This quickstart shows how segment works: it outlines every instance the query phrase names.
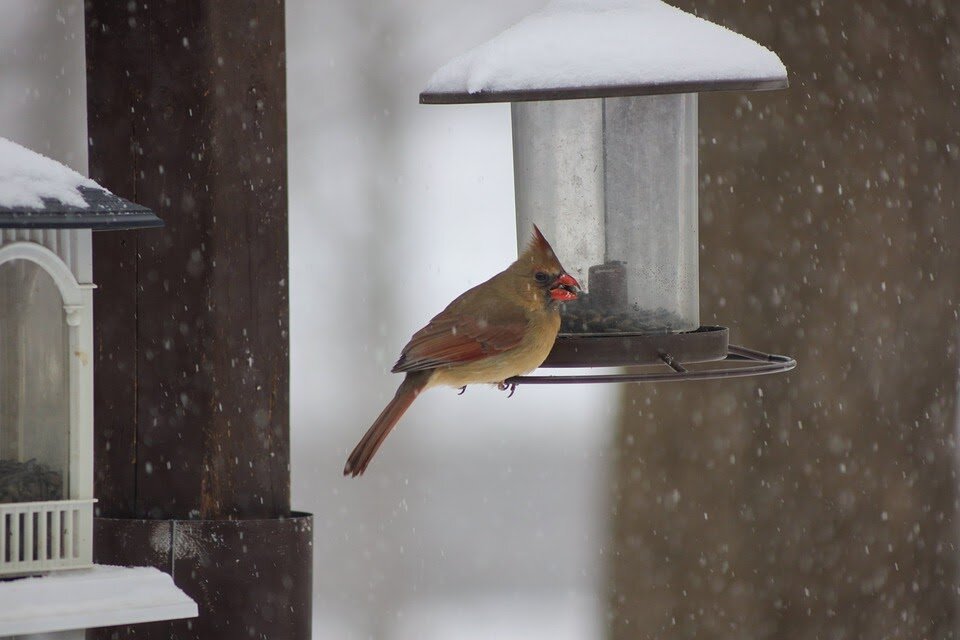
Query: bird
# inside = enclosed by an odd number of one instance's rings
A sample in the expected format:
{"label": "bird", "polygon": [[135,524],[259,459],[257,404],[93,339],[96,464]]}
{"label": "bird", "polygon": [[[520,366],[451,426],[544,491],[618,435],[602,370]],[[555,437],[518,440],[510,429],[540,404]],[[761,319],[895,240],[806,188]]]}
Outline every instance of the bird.
{"label": "bird", "polygon": [[503,382],[514,376],[526,374],[540,366],[553,347],[560,325],[560,304],[577,298],[580,286],[576,279],[567,273],[539,228],[534,225],[532,238],[517,260],[504,270],[460,295],[411,337],[391,371],[406,374],[395,394],[350,454],[343,470],[343,475],[355,477],[362,475],[387,436],[420,393],[431,387],[448,386],[463,390],[470,384],[495,384],[501,389],[512,388]]}

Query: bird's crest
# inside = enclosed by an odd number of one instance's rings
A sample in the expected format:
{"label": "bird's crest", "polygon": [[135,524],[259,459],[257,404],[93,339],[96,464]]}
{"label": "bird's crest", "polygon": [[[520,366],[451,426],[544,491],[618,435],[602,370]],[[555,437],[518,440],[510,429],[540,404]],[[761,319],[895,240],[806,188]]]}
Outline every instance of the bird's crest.
{"label": "bird's crest", "polygon": [[533,228],[534,233],[528,245],[525,253],[531,254],[531,256],[536,256],[553,260],[557,260],[555,254],[551,246],[538,227],[534,223]]}

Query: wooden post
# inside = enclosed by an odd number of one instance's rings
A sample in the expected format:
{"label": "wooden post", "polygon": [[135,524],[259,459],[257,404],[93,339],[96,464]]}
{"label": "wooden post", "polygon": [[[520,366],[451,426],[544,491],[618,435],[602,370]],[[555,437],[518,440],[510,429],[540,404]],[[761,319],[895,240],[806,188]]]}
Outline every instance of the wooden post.
{"label": "wooden post", "polygon": [[[152,208],[167,223],[163,231],[94,235],[96,354],[96,492],[100,516],[96,552],[99,562],[149,560],[173,572],[176,580],[202,605],[199,622],[164,624],[157,637],[227,638],[245,637],[254,626],[262,637],[309,638],[309,519],[290,517],[288,354],[288,295],[284,11],[283,0],[251,0],[227,3],[87,1],[86,28],[91,177],[116,193]],[[257,538],[263,545],[256,549],[247,543],[207,550],[207,558],[179,554],[178,535],[217,529],[222,520],[270,524],[272,536],[243,536],[243,523],[233,540]],[[254,567],[272,566],[266,581],[276,580],[276,586],[246,584],[209,559],[246,555]],[[238,627],[235,617],[256,606],[254,593],[271,601],[272,613]],[[170,555],[148,549],[159,528],[169,533]],[[270,543],[270,537],[281,547],[307,555],[282,559]],[[223,585],[217,596],[203,585]],[[291,579],[299,593],[279,585]],[[188,572],[176,564],[178,560],[192,565]]]}

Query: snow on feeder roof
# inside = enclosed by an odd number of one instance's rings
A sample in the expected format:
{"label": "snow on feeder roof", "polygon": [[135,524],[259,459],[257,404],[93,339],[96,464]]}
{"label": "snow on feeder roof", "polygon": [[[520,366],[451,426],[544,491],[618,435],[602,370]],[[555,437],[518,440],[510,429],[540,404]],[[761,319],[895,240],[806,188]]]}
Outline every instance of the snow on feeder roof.
{"label": "snow on feeder roof", "polygon": [[87,228],[96,230],[145,228],[162,226],[163,222],[147,208],[114,195],[96,183],[58,162],[0,136],[0,228]]}
{"label": "snow on feeder roof", "polygon": [[776,54],[746,37],[657,0],[555,0],[539,11],[525,18],[491,40],[450,61],[433,74],[419,98],[422,103],[466,103],[626,96],[723,90],[761,90],[787,87],[786,69]]}

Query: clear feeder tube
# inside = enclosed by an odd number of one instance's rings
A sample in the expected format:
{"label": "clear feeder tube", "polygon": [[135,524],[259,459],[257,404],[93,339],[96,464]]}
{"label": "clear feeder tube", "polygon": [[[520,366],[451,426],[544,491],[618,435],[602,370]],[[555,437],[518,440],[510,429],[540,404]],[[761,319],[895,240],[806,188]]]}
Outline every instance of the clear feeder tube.
{"label": "clear feeder tube", "polygon": [[578,334],[635,333],[670,333],[696,330],[699,326],[698,253],[697,94],[668,95],[553,101],[519,102],[512,104],[515,185],[519,250],[526,245],[533,224],[537,224],[551,243],[564,266],[588,291],[579,301],[564,305],[561,332]]}
{"label": "clear feeder tube", "polygon": [[70,449],[68,376],[69,338],[61,295],[52,277],[36,263],[19,259],[0,264],[0,503],[57,500],[68,498]]}

